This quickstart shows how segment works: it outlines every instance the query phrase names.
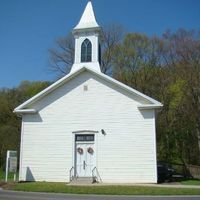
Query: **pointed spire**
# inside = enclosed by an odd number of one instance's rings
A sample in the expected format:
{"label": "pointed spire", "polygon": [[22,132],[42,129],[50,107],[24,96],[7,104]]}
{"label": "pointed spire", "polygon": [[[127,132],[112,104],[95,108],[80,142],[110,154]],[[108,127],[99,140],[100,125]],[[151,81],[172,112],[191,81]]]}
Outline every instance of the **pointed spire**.
{"label": "pointed spire", "polygon": [[75,30],[80,29],[95,28],[99,28],[99,26],[96,21],[94,11],[93,12],[93,7],[91,1],[88,1],[87,5],[80,20],[78,24],[74,29]]}

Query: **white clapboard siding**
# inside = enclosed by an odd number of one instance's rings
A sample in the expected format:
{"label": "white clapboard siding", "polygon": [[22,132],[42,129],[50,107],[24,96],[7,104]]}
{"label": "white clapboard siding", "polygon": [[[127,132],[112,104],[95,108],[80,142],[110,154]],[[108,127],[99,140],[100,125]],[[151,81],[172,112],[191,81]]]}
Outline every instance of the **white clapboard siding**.
{"label": "white clapboard siding", "polygon": [[[96,135],[95,141],[96,165],[102,179],[106,183],[154,183],[157,181],[156,164],[155,121],[154,110],[144,110],[140,111],[137,107],[141,101],[144,102],[145,100],[133,95],[90,73],[85,71],[80,74],[73,79],[58,88],[39,101],[29,107],[40,111],[36,114],[29,114],[23,115],[23,120],[20,171],[20,179],[25,180],[65,182],[69,182],[69,173],[70,169],[73,165],[73,146],[74,134],[71,132],[82,130],[88,130],[99,131]],[[101,129],[105,130],[106,135],[101,134]],[[84,91],[84,85],[87,85],[88,90]]]}

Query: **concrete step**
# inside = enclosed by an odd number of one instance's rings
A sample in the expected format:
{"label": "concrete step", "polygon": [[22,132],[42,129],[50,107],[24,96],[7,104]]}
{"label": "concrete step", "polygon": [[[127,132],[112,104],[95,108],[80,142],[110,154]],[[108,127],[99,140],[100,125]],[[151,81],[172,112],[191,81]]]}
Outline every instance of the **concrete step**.
{"label": "concrete step", "polygon": [[70,183],[72,185],[86,185],[94,183],[93,182],[93,178],[91,177],[76,177],[78,178],[74,178]]}

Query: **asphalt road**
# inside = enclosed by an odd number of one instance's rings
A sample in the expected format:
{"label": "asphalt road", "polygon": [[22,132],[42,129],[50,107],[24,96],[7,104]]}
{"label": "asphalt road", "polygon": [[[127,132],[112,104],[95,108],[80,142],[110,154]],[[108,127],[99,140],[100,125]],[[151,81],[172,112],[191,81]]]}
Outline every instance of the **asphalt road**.
{"label": "asphalt road", "polygon": [[60,194],[56,194],[48,193],[50,194],[44,193],[23,192],[5,191],[1,190],[0,193],[0,200],[155,200],[153,199],[160,200],[200,200],[200,196],[192,197],[188,196],[170,197],[156,197],[128,196],[107,196],[87,195],[76,195]]}

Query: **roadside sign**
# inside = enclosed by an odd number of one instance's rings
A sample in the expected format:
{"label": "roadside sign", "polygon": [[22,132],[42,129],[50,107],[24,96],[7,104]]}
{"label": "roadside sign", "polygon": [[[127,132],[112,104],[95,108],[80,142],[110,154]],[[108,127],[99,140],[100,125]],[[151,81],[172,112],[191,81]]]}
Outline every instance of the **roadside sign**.
{"label": "roadside sign", "polygon": [[9,172],[13,172],[16,173],[17,169],[17,157],[10,157],[9,160]]}

